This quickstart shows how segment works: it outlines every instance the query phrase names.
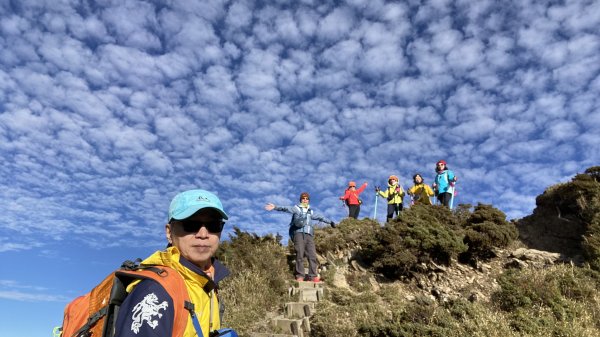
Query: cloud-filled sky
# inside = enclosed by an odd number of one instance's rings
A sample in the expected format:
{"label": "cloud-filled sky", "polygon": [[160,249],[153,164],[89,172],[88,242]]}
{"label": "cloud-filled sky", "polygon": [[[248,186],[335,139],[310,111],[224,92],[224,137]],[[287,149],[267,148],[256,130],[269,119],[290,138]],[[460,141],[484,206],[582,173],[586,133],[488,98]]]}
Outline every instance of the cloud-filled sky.
{"label": "cloud-filled sky", "polygon": [[[537,195],[550,185],[561,182],[600,162],[600,33],[600,1],[568,1],[416,0],[282,1],[134,1],[0,0],[0,213],[0,255],[7,265],[0,277],[0,324],[10,337],[47,337],[54,325],[61,325],[64,304],[93,286],[125,259],[145,256],[164,246],[164,226],[169,201],[179,191],[199,187],[218,193],[231,217],[227,226],[262,234],[287,231],[288,216],[264,211],[265,202],[291,206],[302,191],[310,192],[313,208],[338,222],[347,214],[338,198],[350,180],[369,183],[360,217],[374,215],[373,187],[386,184],[387,176],[397,174],[405,187],[412,186],[411,176],[418,171],[431,184],[436,160],[445,159],[459,177],[457,203],[492,203],[514,219],[532,213]],[[378,219],[385,220],[384,202],[378,202]]]}

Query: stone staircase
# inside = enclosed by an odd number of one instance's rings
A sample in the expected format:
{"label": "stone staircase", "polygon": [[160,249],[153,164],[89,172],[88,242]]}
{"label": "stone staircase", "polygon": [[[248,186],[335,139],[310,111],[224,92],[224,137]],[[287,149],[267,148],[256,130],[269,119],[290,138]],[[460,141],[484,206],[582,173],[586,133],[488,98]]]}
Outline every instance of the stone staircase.
{"label": "stone staircase", "polygon": [[271,326],[274,333],[251,333],[249,337],[308,337],[310,334],[310,318],[315,312],[316,302],[321,301],[324,297],[325,286],[323,282],[316,283],[305,281],[293,281],[293,285],[289,290],[289,294],[290,298],[297,298],[297,302],[289,302],[285,304],[283,314],[271,319]]}

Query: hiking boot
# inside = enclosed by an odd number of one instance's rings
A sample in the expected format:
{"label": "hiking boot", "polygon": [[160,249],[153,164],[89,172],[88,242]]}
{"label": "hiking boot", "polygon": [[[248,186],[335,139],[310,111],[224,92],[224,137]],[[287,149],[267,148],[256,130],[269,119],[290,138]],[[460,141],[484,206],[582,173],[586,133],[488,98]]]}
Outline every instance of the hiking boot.
{"label": "hiking boot", "polygon": [[316,276],[312,278],[312,282],[319,283],[317,282],[322,282],[322,280],[317,276]]}

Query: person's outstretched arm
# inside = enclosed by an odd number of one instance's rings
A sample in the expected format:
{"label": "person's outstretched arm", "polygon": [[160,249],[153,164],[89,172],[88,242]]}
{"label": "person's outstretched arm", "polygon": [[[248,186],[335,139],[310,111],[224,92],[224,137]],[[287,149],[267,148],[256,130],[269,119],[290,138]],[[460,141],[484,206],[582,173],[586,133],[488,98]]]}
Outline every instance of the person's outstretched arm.
{"label": "person's outstretched arm", "polygon": [[321,215],[312,213],[314,214],[310,217],[314,220],[322,222],[328,224],[333,227],[335,228],[336,226],[335,222]]}
{"label": "person's outstretched arm", "polygon": [[272,210],[285,212],[288,213],[296,213],[295,208],[294,206],[277,206],[271,203],[267,203],[264,208],[268,211],[272,211]]}
{"label": "person's outstretched arm", "polygon": [[361,186],[361,187],[357,189],[357,193],[359,194],[362,193],[367,186],[368,185],[367,182],[364,182]]}

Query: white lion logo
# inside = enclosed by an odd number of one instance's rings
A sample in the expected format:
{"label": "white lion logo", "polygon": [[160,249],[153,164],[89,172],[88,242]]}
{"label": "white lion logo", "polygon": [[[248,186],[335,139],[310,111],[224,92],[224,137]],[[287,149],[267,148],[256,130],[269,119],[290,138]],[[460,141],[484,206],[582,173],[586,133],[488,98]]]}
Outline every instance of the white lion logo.
{"label": "white lion logo", "polygon": [[150,293],[144,297],[142,301],[135,305],[132,311],[132,320],[133,320],[131,328],[136,335],[145,320],[149,326],[154,329],[158,326],[158,320],[153,320],[154,316],[162,317],[162,314],[158,312],[161,309],[166,309],[168,305],[167,301],[163,301],[162,303],[158,304],[158,297],[154,293]]}

